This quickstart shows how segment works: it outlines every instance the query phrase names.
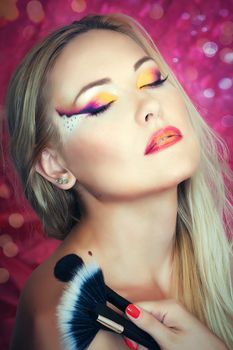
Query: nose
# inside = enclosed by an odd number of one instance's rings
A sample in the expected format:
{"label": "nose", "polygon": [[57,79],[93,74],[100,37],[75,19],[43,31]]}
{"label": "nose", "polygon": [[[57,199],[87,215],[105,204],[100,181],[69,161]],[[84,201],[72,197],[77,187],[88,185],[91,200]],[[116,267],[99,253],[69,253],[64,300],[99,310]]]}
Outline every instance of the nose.
{"label": "nose", "polygon": [[141,124],[148,123],[152,123],[156,122],[156,124],[161,117],[161,105],[157,98],[153,96],[144,96],[139,102],[135,114],[135,118],[137,123]]}

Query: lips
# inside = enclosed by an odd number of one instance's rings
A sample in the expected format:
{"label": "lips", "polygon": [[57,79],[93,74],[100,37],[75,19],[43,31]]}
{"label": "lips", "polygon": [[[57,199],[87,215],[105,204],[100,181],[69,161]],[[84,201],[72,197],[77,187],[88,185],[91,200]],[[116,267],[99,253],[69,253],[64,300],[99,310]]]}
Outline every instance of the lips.
{"label": "lips", "polygon": [[183,137],[181,131],[175,127],[171,126],[166,126],[168,127],[159,130],[152,135],[151,139],[150,139],[145,151],[145,155],[159,150],[175,143],[181,139]]}

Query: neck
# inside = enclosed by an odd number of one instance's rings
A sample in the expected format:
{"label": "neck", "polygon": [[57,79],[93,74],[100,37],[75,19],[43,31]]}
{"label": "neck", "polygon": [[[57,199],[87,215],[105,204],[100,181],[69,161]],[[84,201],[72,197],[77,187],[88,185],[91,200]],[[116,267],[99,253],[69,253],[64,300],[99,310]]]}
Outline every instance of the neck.
{"label": "neck", "polygon": [[105,203],[93,200],[88,207],[88,215],[74,231],[82,250],[91,251],[104,272],[106,283],[113,288],[120,290],[127,288],[134,288],[140,286],[153,286],[165,294],[169,294],[173,255],[173,251],[175,242],[177,211],[177,187],[176,187],[147,198],[144,198],[136,201],[116,203],[112,202]]}

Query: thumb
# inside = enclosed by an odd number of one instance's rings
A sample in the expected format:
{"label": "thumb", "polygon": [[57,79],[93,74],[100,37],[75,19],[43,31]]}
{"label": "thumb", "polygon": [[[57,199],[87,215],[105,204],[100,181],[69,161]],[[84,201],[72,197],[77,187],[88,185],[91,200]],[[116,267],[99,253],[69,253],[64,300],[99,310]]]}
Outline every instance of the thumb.
{"label": "thumb", "polygon": [[158,342],[161,347],[167,348],[173,341],[175,336],[177,335],[173,332],[161,322],[151,313],[141,308],[137,305],[133,304],[129,304],[126,309],[126,314],[130,319],[132,321],[140,328],[145,331],[149,334]]}

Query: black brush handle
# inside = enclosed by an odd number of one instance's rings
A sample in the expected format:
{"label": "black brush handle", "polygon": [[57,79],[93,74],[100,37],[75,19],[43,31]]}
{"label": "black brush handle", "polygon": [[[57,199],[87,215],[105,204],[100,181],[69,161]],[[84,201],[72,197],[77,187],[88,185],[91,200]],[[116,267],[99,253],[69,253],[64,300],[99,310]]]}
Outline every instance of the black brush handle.
{"label": "black brush handle", "polygon": [[[148,347],[148,349],[160,350],[159,346],[153,338],[146,332],[134,324],[130,321],[120,316],[121,317],[120,324],[121,324],[125,327],[125,331],[123,333],[129,338],[139,343],[144,346]],[[117,307],[117,308],[125,313],[125,310],[129,304],[133,304],[131,302],[120,295],[113,290],[105,284],[106,296],[108,301],[113,305]],[[109,313],[114,317],[118,318],[119,315],[115,316],[111,313],[112,309],[110,309]],[[151,347],[147,346],[148,344],[153,346]],[[122,321],[122,318],[124,323],[123,325]],[[134,326],[136,327],[132,327],[132,325]],[[138,339],[140,340],[136,340],[136,338]],[[124,326],[125,323],[126,326]],[[128,335],[125,334],[128,333]],[[144,342],[146,341],[147,343]]]}
{"label": "black brush handle", "polygon": [[130,304],[132,304],[131,302],[124,298],[109,287],[105,284],[105,287],[107,299],[109,302],[115,306],[120,310],[124,312],[125,312],[126,307]]}
{"label": "black brush handle", "polygon": [[[154,339],[153,337],[148,334],[148,333],[141,329],[132,322],[129,320],[123,317],[107,306],[107,305],[99,303],[95,306],[94,310],[89,311],[90,315],[95,318],[95,321],[97,319],[98,315],[104,316],[108,319],[113,321],[124,327],[124,329],[122,333],[123,334],[128,338],[142,345],[151,350],[161,350],[160,346],[158,344]],[[106,326],[102,326],[97,320],[97,322],[100,328],[102,328],[106,330]]]}

